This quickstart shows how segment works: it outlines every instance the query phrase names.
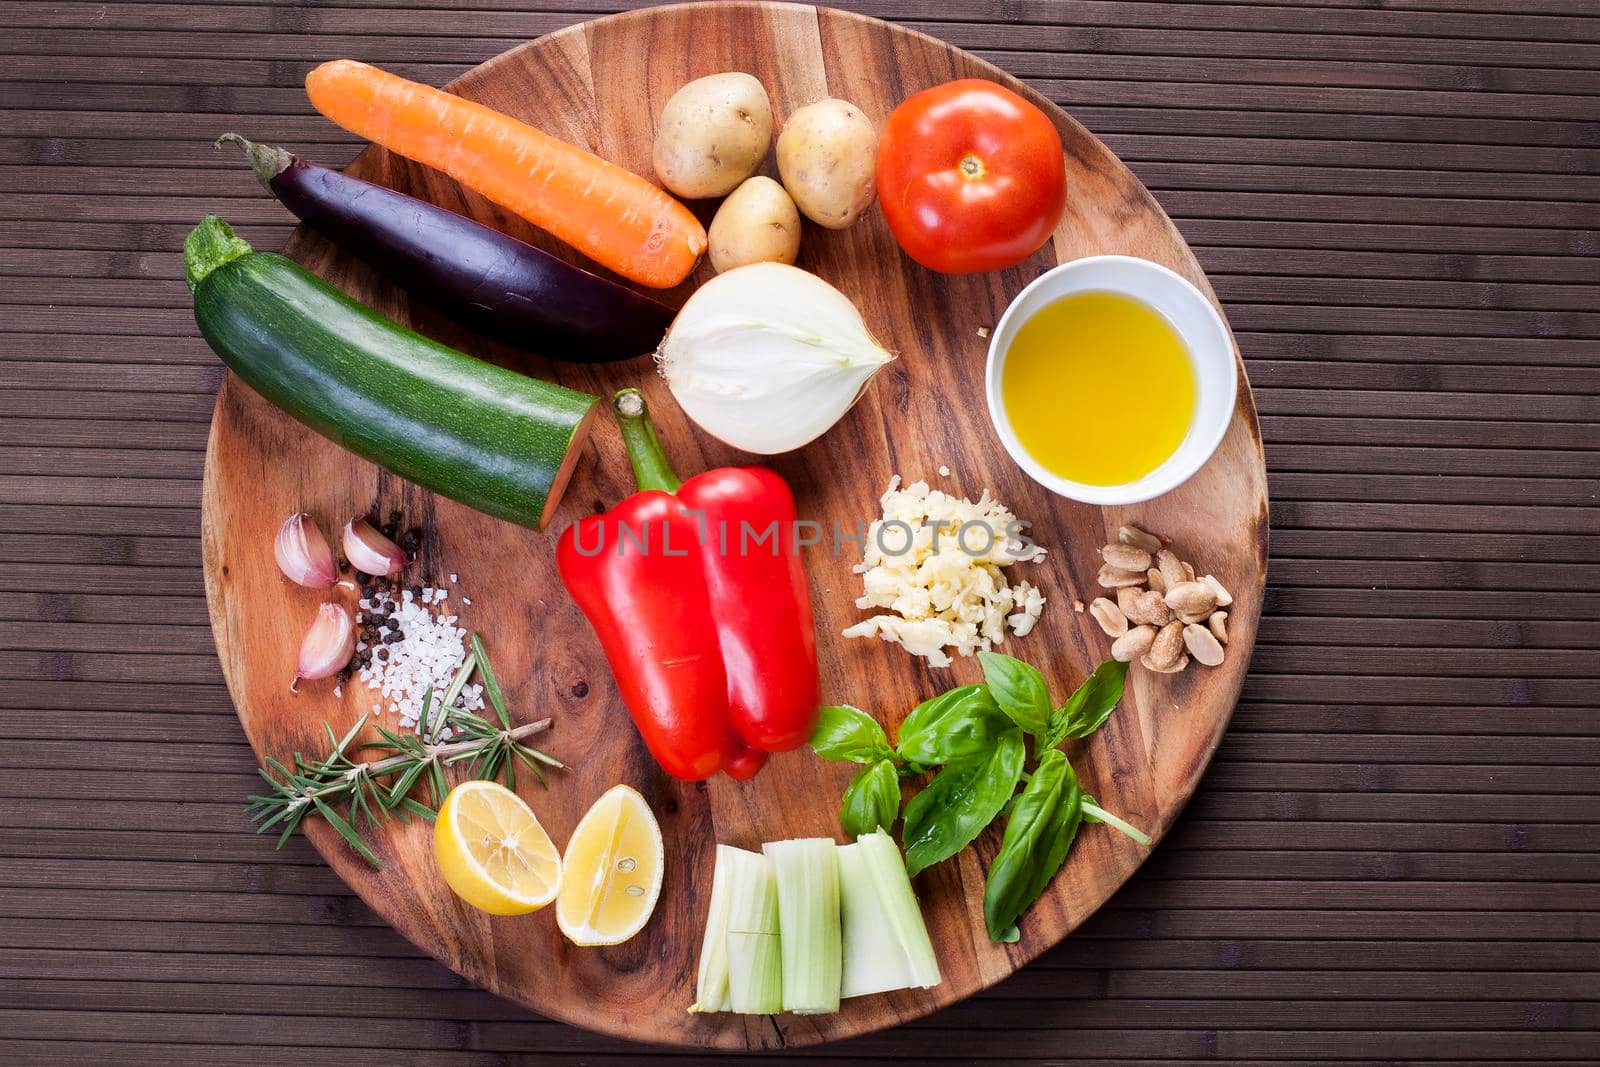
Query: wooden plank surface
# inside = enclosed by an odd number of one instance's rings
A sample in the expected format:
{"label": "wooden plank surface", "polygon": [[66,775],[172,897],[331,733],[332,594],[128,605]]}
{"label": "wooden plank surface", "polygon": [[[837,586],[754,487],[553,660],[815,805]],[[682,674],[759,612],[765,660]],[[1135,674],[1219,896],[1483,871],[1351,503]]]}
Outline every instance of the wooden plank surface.
{"label": "wooden plank surface", "polygon": [[[1600,597],[1600,380],[1600,11],[1591,0],[1345,0],[1137,3],[1090,0],[865,0],[845,6],[906,22],[1003,65],[1067,108],[1127,160],[1178,223],[1228,306],[1260,405],[1274,505],[1274,567],[1253,672],[1216,762],[1173,836],[1110,905],[1060,947],[981,998],[900,1030],[803,1054],[843,1062],[1433,1061],[1594,1063],[1600,1056]],[[249,834],[239,802],[253,768],[208,642],[197,549],[199,464],[218,371],[186,312],[176,250],[195,215],[225,208],[252,242],[281,246],[287,218],[205,142],[230,127],[343,164],[359,147],[304,106],[298,81],[315,61],[343,53],[439,83],[519,41],[615,8],[601,0],[157,4],[13,0],[0,20],[0,590],[0,1063],[634,1063],[656,1052],[546,1022],[471,988],[383,927],[300,841],[279,853]]]}

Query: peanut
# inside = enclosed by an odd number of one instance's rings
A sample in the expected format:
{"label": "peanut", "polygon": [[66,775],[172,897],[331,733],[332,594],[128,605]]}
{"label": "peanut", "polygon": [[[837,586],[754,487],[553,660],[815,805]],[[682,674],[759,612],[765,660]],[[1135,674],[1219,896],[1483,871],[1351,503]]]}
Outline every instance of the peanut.
{"label": "peanut", "polygon": [[1182,563],[1170,549],[1163,549],[1155,555],[1155,562],[1161,574],[1166,589],[1168,590],[1186,580],[1183,570]]}
{"label": "peanut", "polygon": [[1208,574],[1201,577],[1199,581],[1208,586],[1214,593],[1217,607],[1227,607],[1233,603],[1233,597],[1217,578]]}
{"label": "peanut", "polygon": [[1161,594],[1153,591],[1137,592],[1133,599],[1132,610],[1125,612],[1130,620],[1137,624],[1148,624],[1160,627],[1169,624],[1173,619],[1173,614],[1163,600]]}
{"label": "peanut", "polygon": [[[1103,564],[1096,579],[1101,587],[1116,593],[1094,598],[1087,610],[1106,634],[1113,638],[1112,655],[1118,662],[1138,662],[1153,672],[1171,674],[1185,669],[1191,659],[1208,667],[1223,663],[1228,640],[1226,607],[1234,602],[1231,594],[1214,575],[1197,576],[1192,564],[1179,558],[1166,539],[1129,523],[1118,528],[1117,540],[1100,549]],[[1084,611],[1082,601],[1073,601],[1074,611]]]}
{"label": "peanut", "polygon": [[1119,540],[1122,544],[1136,547],[1151,553],[1159,551],[1163,544],[1160,538],[1133,525],[1122,525],[1119,530]]}
{"label": "peanut", "polygon": [[1097,578],[1098,584],[1104,588],[1119,588],[1143,585],[1146,577],[1142,571],[1137,572],[1121,570],[1107,564],[1101,568]]}
{"label": "peanut", "polygon": [[1126,633],[1129,627],[1128,619],[1122,610],[1108,599],[1101,597],[1093,600],[1089,606],[1089,612],[1107,635],[1116,638]]}
{"label": "peanut", "polygon": [[1182,623],[1172,622],[1163,627],[1157,634],[1147,654],[1148,660],[1159,668],[1169,667],[1182,653],[1184,645]]}
{"label": "peanut", "polygon": [[1194,615],[1209,612],[1215,605],[1215,596],[1207,586],[1198,582],[1183,582],[1169,586],[1164,598],[1167,606],[1180,615]]}
{"label": "peanut", "polygon": [[1200,663],[1207,666],[1215,666],[1221,664],[1224,658],[1224,651],[1217,639],[1208,628],[1197,624],[1189,624],[1183,628],[1183,640],[1190,654]]}
{"label": "peanut", "polygon": [[1144,571],[1151,566],[1151,554],[1143,549],[1118,543],[1105,545],[1101,551],[1102,558],[1107,565],[1120,570],[1135,571]]}
{"label": "peanut", "polygon": [[1130,662],[1146,653],[1150,648],[1156,636],[1156,629],[1152,626],[1144,625],[1130,629],[1112,643],[1111,652],[1113,659],[1123,662]]}
{"label": "peanut", "polygon": [[1165,667],[1156,666],[1151,660],[1149,656],[1145,655],[1140,658],[1141,665],[1154,672],[1165,674],[1174,674],[1180,672],[1186,668],[1190,658],[1186,655],[1180,655],[1169,665]]}

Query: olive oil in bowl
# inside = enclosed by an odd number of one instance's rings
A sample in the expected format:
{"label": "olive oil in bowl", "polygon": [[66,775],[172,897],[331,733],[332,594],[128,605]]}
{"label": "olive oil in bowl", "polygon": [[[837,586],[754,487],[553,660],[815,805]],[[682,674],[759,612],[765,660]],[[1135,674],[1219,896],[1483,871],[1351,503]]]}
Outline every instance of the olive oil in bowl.
{"label": "olive oil in bowl", "polygon": [[1059,478],[1089,486],[1115,486],[1134,482],[1158,468],[1178,451],[1195,419],[1198,389],[1195,370],[1184,340],[1162,314],[1138,299],[1112,291],[1090,290],[1064,294],[1039,308],[1018,328],[1008,348],[1000,377],[1001,397],[1012,430],[1023,449],[1041,466]]}

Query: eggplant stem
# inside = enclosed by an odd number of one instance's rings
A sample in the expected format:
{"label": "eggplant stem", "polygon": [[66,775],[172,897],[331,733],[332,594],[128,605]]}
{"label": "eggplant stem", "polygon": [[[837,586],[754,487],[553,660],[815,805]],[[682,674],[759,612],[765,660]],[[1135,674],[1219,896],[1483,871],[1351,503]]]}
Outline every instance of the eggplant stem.
{"label": "eggplant stem", "polygon": [[242,148],[259,182],[268,192],[272,192],[271,181],[289,167],[294,161],[294,156],[286,150],[253,142],[234,132],[228,132],[217,138],[212,147],[219,150],[226,144],[237,144]]}
{"label": "eggplant stem", "polygon": [[639,490],[658,490],[668,493],[675,493],[682,483],[671,467],[649,416],[648,408],[642,392],[636,388],[627,388],[617,392],[613,399],[613,409],[618,421]]}

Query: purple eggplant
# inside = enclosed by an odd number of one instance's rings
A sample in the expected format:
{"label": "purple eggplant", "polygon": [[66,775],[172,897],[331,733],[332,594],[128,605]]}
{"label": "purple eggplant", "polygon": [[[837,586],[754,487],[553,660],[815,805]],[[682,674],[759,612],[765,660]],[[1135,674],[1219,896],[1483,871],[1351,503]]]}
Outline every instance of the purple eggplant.
{"label": "purple eggplant", "polygon": [[262,185],[296,216],[365,261],[418,298],[487,337],[548,358],[590,363],[629,359],[654,350],[676,314],[672,307],[583,269],[488,226],[417,198],[305,161],[280,148],[257,144],[230,132],[216,142],[240,144]]}

